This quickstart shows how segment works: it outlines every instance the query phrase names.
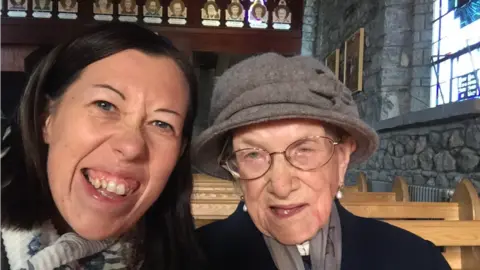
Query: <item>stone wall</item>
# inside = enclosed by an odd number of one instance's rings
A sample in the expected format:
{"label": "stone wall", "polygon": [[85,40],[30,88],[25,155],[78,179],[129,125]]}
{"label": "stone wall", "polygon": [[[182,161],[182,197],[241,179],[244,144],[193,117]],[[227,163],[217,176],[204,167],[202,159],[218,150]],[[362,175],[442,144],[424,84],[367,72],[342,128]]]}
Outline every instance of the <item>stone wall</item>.
{"label": "stone wall", "polygon": [[316,36],[316,32],[318,16],[318,10],[319,2],[316,0],[304,0],[304,11],[302,31],[302,40],[301,55],[314,55],[315,42]]}
{"label": "stone wall", "polygon": [[464,177],[471,179],[480,193],[480,115],[474,118],[442,124],[430,125],[423,124],[419,127],[403,128],[391,131],[380,131],[381,143],[378,151],[369,161],[355,168],[350,169],[347,176],[348,184],[352,184],[359,171],[365,172],[369,181],[391,183],[395,176],[403,176],[409,184],[435,186],[439,187],[452,188]]}
{"label": "stone wall", "polygon": [[364,120],[371,124],[412,111],[429,108],[429,100],[430,71],[429,67],[431,39],[432,0],[359,0],[320,0],[315,55],[321,59],[337,48],[351,35],[361,27],[365,27],[364,78],[364,90],[354,95]]}
{"label": "stone wall", "polygon": [[414,2],[413,17],[413,29],[412,62],[411,64],[412,70],[410,111],[418,111],[429,107],[430,101],[431,69],[431,60],[433,7],[433,0],[418,0]]}

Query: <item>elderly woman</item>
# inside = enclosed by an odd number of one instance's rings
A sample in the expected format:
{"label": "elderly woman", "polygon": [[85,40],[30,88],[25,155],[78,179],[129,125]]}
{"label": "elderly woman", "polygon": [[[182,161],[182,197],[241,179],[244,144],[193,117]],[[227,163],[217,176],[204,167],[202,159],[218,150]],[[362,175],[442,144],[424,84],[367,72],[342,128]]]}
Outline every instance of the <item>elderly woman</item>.
{"label": "elderly woman", "polygon": [[194,227],[190,207],[192,181],[189,148],[196,104],[196,81],[191,67],[169,41],[142,27],[126,23],[114,23],[101,26],[55,48],[39,64],[29,80],[18,111],[18,118],[2,135],[2,221],[1,225],[2,251],[2,270],[7,269],[184,269],[188,258],[195,254]]}
{"label": "elderly woman", "polygon": [[225,220],[218,221],[198,229],[198,237],[209,263],[208,269],[259,269],[301,270],[306,269],[345,270],[386,269],[390,270],[425,269],[437,270],[450,269],[440,252],[433,244],[406,231],[383,222],[355,216],[342,207],[338,200],[341,196],[345,173],[350,163],[365,161],[375,152],[378,144],[378,135],[359,118],[358,112],[349,90],[322,64],[313,58],[303,57],[286,58],[276,54],[270,53],[248,59],[231,68],[219,78],[213,94],[210,116],[211,126],[195,139],[193,150],[195,164],[200,171],[216,177],[233,179],[239,186],[244,200],[235,213]]}

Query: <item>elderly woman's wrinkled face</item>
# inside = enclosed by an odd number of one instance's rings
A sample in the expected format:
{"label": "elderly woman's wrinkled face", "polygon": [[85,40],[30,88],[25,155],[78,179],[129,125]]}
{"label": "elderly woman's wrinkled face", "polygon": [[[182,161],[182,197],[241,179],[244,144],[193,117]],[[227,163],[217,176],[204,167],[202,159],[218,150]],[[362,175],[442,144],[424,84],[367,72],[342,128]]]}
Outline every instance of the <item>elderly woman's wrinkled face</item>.
{"label": "elderly woman's wrinkled face", "polygon": [[134,226],[147,210],[160,196],[181,153],[182,145],[182,131],[188,105],[188,86],[183,74],[174,61],[165,57],[147,55],[135,50],[125,50],[87,66],[61,98],[52,103],[44,128],[44,140],[49,146],[47,170],[50,188],[56,205],[62,217],[72,229],[83,237],[96,240],[120,235]]}
{"label": "elderly woman's wrinkled face", "polygon": [[[348,141],[335,146],[333,155],[328,163],[316,169],[308,171],[303,171],[294,167],[280,154],[272,154],[272,166],[262,177],[252,180],[240,180],[240,186],[244,194],[246,204],[250,215],[257,228],[264,234],[272,237],[284,244],[298,244],[310,239],[325,225],[329,218],[334,197],[344,177],[348,164],[350,155],[354,148],[354,144]],[[233,151],[246,148],[261,148],[270,153],[284,151],[293,143],[304,138],[312,136],[323,136],[336,139],[324,129],[320,122],[308,120],[281,120],[267,123],[254,125],[237,130],[233,137]],[[258,166],[257,159],[250,165]],[[302,148],[300,154],[309,151]]]}

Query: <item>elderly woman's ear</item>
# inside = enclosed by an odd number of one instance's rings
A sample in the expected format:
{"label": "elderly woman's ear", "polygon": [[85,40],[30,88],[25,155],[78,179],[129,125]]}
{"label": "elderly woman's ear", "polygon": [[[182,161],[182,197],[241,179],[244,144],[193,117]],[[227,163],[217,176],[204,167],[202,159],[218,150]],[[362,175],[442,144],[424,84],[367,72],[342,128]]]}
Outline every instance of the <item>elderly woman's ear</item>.
{"label": "elderly woman's ear", "polygon": [[350,136],[345,136],[337,146],[337,151],[335,151],[338,162],[341,175],[344,175],[347,169],[350,162],[350,158],[352,153],[354,153],[357,148],[356,141]]}
{"label": "elderly woman's ear", "polygon": [[347,170],[351,159],[351,154],[354,153],[357,147],[356,142],[351,136],[344,136],[336,147],[333,159],[337,159],[336,160],[338,172],[338,187],[340,188],[344,186],[345,176]]}

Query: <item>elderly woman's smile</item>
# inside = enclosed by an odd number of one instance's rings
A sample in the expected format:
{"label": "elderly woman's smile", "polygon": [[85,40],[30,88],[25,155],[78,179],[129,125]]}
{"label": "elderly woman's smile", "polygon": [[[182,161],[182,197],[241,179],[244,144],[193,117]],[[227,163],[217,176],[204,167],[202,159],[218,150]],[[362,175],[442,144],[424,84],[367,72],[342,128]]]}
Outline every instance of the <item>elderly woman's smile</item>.
{"label": "elderly woman's smile", "polygon": [[340,176],[346,169],[349,159],[345,149],[354,150],[354,144],[349,141],[336,145],[337,137],[319,121],[302,119],[292,119],[290,120],[279,120],[250,126],[236,130],[233,134],[233,149],[236,167],[229,164],[229,168],[237,167],[241,186],[249,212],[255,224],[265,234],[273,237],[284,243],[293,244],[301,243],[315,235],[329,218],[332,201],[342,180]]}
{"label": "elderly woman's smile", "polygon": [[297,204],[291,204],[287,205],[277,204],[270,206],[270,210],[271,209],[273,214],[278,218],[288,218],[302,211],[307,205],[308,204],[304,204],[301,203]]}

